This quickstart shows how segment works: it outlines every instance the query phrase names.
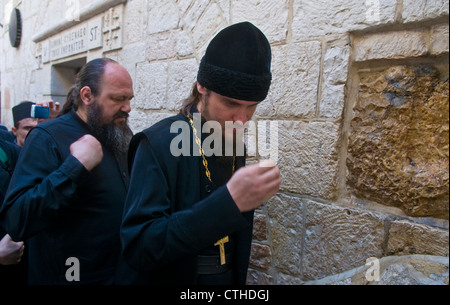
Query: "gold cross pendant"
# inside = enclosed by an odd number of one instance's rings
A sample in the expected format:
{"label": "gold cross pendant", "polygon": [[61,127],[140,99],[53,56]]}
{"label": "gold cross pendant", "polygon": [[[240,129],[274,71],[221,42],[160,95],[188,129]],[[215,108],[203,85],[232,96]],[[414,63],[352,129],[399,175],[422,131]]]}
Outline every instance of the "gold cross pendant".
{"label": "gold cross pendant", "polygon": [[220,252],[221,264],[222,266],[226,264],[225,248],[225,244],[229,242],[229,238],[228,236],[218,241],[214,246],[220,246]]}

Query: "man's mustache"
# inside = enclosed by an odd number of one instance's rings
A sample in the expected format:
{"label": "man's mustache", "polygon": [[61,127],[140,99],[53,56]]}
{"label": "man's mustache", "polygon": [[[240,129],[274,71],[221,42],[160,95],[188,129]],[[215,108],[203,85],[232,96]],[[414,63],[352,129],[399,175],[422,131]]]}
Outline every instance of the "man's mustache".
{"label": "man's mustache", "polygon": [[122,118],[124,118],[128,119],[129,117],[129,113],[121,111],[122,112],[117,113],[114,117],[114,121],[116,119]]}

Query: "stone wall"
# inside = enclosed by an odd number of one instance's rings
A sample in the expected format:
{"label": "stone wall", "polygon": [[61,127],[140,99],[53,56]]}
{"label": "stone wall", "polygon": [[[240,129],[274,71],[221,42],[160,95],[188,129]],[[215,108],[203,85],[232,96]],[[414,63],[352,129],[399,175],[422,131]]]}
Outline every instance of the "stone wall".
{"label": "stone wall", "polygon": [[[87,60],[106,55],[117,60],[129,70],[136,84],[131,121],[133,130],[138,132],[164,118],[175,114],[194,83],[199,63],[210,40],[227,25],[246,20],[251,21],[267,34],[273,49],[273,84],[268,98],[257,110],[255,121],[279,122],[279,163],[283,177],[282,191],[257,211],[250,271],[248,280],[249,284],[300,284],[338,274],[365,265],[367,258],[400,255],[429,255],[448,256],[448,136],[448,104],[449,0],[338,0],[334,1],[314,0],[138,0],[118,1],[122,19],[117,19],[122,30],[121,47],[114,49],[94,49],[62,59],[42,61],[44,38],[33,42],[34,30],[50,27],[56,17],[64,19],[64,8],[59,0],[41,1],[10,1],[22,10],[25,28],[22,46],[18,49],[11,49],[4,27],[0,31],[2,122],[10,125],[11,119],[7,114],[16,102],[24,99],[39,100],[51,96],[51,66],[85,56]],[[82,23],[96,18],[96,14],[82,16]],[[88,0],[79,2],[81,9],[89,6]]]}

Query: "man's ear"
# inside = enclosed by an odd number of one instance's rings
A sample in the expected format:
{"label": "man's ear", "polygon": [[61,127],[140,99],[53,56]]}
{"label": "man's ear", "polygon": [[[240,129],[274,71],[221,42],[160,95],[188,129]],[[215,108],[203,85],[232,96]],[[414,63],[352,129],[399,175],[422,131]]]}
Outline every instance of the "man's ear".
{"label": "man's ear", "polygon": [[14,127],[12,127],[11,131],[12,131],[14,136],[17,137],[18,130]]}
{"label": "man's ear", "polygon": [[205,95],[206,95],[207,91],[207,89],[199,83],[197,81],[197,90],[200,94]]}
{"label": "man's ear", "polygon": [[94,101],[94,97],[90,88],[91,87],[85,86],[80,91],[80,95],[81,99],[83,102],[83,104],[87,106],[93,103]]}

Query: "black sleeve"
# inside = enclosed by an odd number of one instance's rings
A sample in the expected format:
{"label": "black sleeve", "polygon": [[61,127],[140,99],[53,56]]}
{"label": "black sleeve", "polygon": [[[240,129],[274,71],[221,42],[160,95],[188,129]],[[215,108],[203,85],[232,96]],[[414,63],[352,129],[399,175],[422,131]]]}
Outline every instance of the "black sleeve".
{"label": "black sleeve", "polygon": [[[13,172],[19,156],[20,152],[20,147],[12,143],[2,139],[0,139],[0,148],[3,152],[6,157],[5,163],[1,165],[0,172],[0,209],[2,207],[11,178]],[[0,239],[6,234],[4,228],[4,224],[0,219]]]}
{"label": "black sleeve", "polygon": [[31,131],[23,148],[18,161],[3,205],[0,211],[0,218],[3,222],[6,230],[15,241],[23,241],[52,225],[62,207],[69,204],[73,201],[76,194],[78,184],[88,172],[76,158],[70,155],[66,160],[62,160],[54,139],[44,130],[37,128]]}

